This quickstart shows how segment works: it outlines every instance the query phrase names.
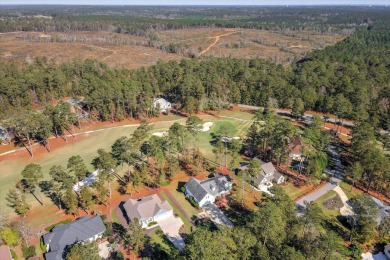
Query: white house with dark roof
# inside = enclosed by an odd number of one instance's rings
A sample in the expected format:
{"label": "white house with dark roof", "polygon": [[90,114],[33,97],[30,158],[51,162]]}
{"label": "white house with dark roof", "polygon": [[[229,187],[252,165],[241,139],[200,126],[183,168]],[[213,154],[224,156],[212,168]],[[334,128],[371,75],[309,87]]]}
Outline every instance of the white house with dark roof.
{"label": "white house with dark roof", "polygon": [[[272,187],[274,182],[277,184],[281,184],[285,181],[285,177],[280,173],[277,171],[271,162],[266,163],[257,158],[254,158],[260,162],[261,168],[257,176],[253,181],[253,184],[257,189],[262,190],[268,190],[268,188]],[[244,171],[248,170],[248,167],[249,163],[245,162],[246,163],[241,163],[241,165],[240,170]]]}
{"label": "white house with dark roof", "polygon": [[173,214],[173,209],[168,201],[164,201],[160,199],[160,197],[156,194],[151,195],[137,199],[130,199],[125,202],[123,206],[126,212],[128,219],[132,221],[137,218],[143,228],[148,227],[148,224],[152,222],[156,222],[174,215]]}
{"label": "white house with dark roof", "polygon": [[45,260],[60,260],[65,259],[63,255],[67,246],[70,246],[76,243],[85,242],[91,242],[101,237],[106,230],[106,228],[100,216],[90,217],[91,216],[86,216],[78,219],[72,222],[65,224],[60,224],[53,228],[52,232],[44,235],[43,240],[46,247]]}
{"label": "white house with dark roof", "polygon": [[220,196],[224,196],[225,194],[229,193],[232,188],[232,181],[229,176],[226,176],[221,174],[217,174],[213,177],[202,181],[200,181],[192,177],[185,185],[185,193],[187,197],[189,196],[193,198],[199,205],[201,207],[204,205],[210,204],[215,202],[216,197]]}

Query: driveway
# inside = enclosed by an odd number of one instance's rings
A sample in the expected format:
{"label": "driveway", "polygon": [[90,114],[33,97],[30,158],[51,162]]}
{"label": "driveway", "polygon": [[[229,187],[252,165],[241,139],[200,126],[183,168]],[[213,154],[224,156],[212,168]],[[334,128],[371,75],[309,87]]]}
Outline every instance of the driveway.
{"label": "driveway", "polygon": [[107,259],[109,258],[110,250],[109,246],[109,242],[105,241],[105,242],[98,244],[99,256],[103,259]]}
{"label": "driveway", "polygon": [[317,190],[303,197],[296,202],[298,208],[304,207],[304,201],[311,202],[316,200],[326,194],[330,191],[337,187],[339,182],[341,182],[341,178],[342,178],[344,173],[343,170],[343,166],[340,159],[340,155],[337,153],[336,149],[337,148],[332,145],[329,146],[329,151],[331,159],[334,165],[334,169],[328,169],[330,168],[325,169],[325,174],[329,176],[331,176],[330,181],[323,186]]}
{"label": "driveway", "polygon": [[215,204],[207,204],[209,205],[205,205],[202,207],[204,211],[213,222],[218,225],[225,225],[231,227],[235,226],[234,225]]}
{"label": "driveway", "polygon": [[162,220],[157,221],[161,229],[167,237],[180,251],[184,249],[185,244],[183,238],[180,236],[179,231],[180,229],[183,225],[184,224],[182,220],[178,217],[177,218],[173,215],[171,215],[171,216]]}
{"label": "driveway", "polygon": [[349,200],[345,193],[341,188],[342,187],[338,186],[334,188],[334,190],[340,197],[344,205],[340,210],[341,215],[344,216],[349,216],[353,215],[353,210],[351,205],[349,205]]}

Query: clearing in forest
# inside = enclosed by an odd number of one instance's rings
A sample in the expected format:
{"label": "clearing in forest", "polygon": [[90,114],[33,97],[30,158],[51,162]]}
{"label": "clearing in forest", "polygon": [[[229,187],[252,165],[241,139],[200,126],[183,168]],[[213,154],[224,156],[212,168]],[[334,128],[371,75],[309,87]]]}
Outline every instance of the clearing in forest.
{"label": "clearing in forest", "polygon": [[[30,32],[8,33],[0,35],[0,59],[7,60],[30,60],[36,57],[45,56],[60,63],[69,61],[76,58],[85,59],[97,59],[105,62],[111,66],[119,66],[131,69],[154,65],[159,60],[167,61],[187,58],[191,55],[206,57],[205,56],[243,58],[261,58],[268,59],[274,62],[287,65],[296,58],[300,58],[312,50],[323,48],[328,45],[332,45],[341,40],[344,36],[336,35],[328,35],[307,31],[272,31],[248,29],[200,28],[159,31],[155,31],[156,38],[150,43],[149,37],[109,32],[97,32],[47,33],[44,38],[38,33]],[[169,46],[175,46],[173,51]]]}

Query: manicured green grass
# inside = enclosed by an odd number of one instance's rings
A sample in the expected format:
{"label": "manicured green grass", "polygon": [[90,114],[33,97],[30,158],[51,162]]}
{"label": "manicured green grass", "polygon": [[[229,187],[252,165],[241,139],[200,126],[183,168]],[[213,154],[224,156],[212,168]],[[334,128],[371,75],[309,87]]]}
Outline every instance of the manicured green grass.
{"label": "manicured green grass", "polygon": [[160,228],[159,228],[150,234],[149,235],[150,238],[152,243],[156,243],[160,245],[162,249],[166,251],[167,252],[169,252],[170,248],[170,246],[167,241],[163,238],[164,234],[158,234],[159,232],[156,231],[160,230],[162,232]]}
{"label": "manicured green grass", "polygon": [[[109,151],[112,145],[116,139],[122,136],[129,136],[137,128],[134,126],[130,126],[128,127],[122,127],[98,132],[90,134],[89,136],[80,140],[76,143],[68,145],[55,149],[50,153],[39,155],[33,158],[8,160],[0,163],[0,205],[3,206],[7,205],[6,196],[9,189],[14,186],[16,182],[22,178],[21,172],[26,165],[30,163],[36,163],[41,165],[44,177],[45,180],[49,179],[49,169],[54,165],[60,165],[66,168],[68,158],[74,155],[80,155],[84,160],[87,165],[89,170],[94,170],[91,164],[93,158],[97,156],[97,151],[100,147]],[[172,123],[170,122],[159,122],[154,125],[154,131],[163,131],[169,128]],[[28,194],[27,196],[27,200],[33,207],[40,205],[32,195]],[[42,195],[46,203],[51,203],[48,198]],[[13,210],[8,207],[4,207],[9,213]]]}
{"label": "manicured green grass", "polygon": [[181,218],[185,225],[188,232],[190,232],[192,225],[189,221],[185,216],[185,213],[180,210],[176,205],[168,196],[163,190],[161,193],[160,191],[161,196],[166,200],[167,200],[174,210],[175,213]]}
{"label": "manicured green grass", "polygon": [[287,195],[293,200],[294,200],[300,196],[300,195],[304,194],[307,190],[301,187],[297,187],[295,186],[291,183],[287,182],[286,185],[284,185],[282,186]]}
{"label": "manicured green grass", "polygon": [[341,187],[348,198],[349,199],[353,198],[363,193],[364,192],[360,190],[353,187],[351,192],[351,185],[343,181],[339,183],[340,188]]}
{"label": "manicured green grass", "polygon": [[331,190],[326,194],[321,197],[315,201],[317,204],[319,206],[326,217],[333,218],[338,217],[336,216],[340,215],[340,211],[336,209],[334,210],[327,209],[323,204],[323,201],[337,194],[335,191]]}
{"label": "manicured green grass", "polygon": [[[7,206],[6,195],[9,189],[15,185],[15,183],[21,179],[21,172],[26,165],[30,163],[36,163],[41,165],[45,181],[49,179],[49,169],[55,165],[60,165],[66,168],[68,158],[74,155],[80,155],[86,163],[89,170],[92,171],[94,167],[91,165],[92,159],[96,157],[98,148],[102,148],[109,151],[115,140],[122,136],[130,136],[136,128],[136,126],[121,126],[111,129],[107,129],[103,131],[92,133],[76,142],[59,148],[53,149],[51,153],[46,153],[37,155],[33,158],[13,159],[2,162],[0,162],[0,205],[9,213],[14,212],[11,208]],[[214,116],[205,115],[201,116],[204,122],[213,122],[214,124],[208,132],[200,132],[196,143],[205,157],[215,161],[215,157],[212,151],[213,147],[210,142],[213,139],[211,134],[217,132],[221,126],[227,127],[231,132],[233,136],[237,135],[243,138],[241,135],[249,127],[251,122],[240,121],[233,118],[218,118]],[[174,122],[167,122],[168,119],[176,119],[179,117],[171,115],[162,119],[166,121],[161,121],[154,123],[154,128],[151,133],[166,131]],[[243,119],[252,119],[252,114],[241,112],[230,112],[224,111],[220,114]],[[29,193],[26,197],[27,202],[34,208],[40,205],[36,199]],[[51,202],[46,196],[42,195],[46,204],[51,204]],[[180,124],[185,124],[186,118],[177,119]],[[120,172],[121,166],[116,169]]]}
{"label": "manicured green grass", "polygon": [[180,204],[184,209],[190,216],[196,215],[201,211],[194,207],[186,200],[185,195],[181,192],[179,192],[175,189],[170,190],[170,191],[172,195]]}
{"label": "manicured green grass", "polygon": [[252,120],[254,116],[252,113],[237,111],[229,111],[225,110],[218,113],[216,114],[220,116],[225,116],[237,118],[244,120]]}
{"label": "manicured green grass", "polygon": [[112,209],[110,213],[112,218],[112,221],[116,223],[120,223],[116,214],[115,209]]}

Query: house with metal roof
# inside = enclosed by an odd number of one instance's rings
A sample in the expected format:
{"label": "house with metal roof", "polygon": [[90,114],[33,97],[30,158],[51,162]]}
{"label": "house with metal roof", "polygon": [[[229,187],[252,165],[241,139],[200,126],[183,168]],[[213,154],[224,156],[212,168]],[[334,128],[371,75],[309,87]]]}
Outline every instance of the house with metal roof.
{"label": "house with metal roof", "polygon": [[90,217],[91,216],[86,216],[78,219],[72,222],[65,224],[60,224],[53,228],[52,232],[48,233],[43,236],[43,240],[46,247],[45,260],[61,260],[65,258],[64,255],[67,247],[72,245],[76,243],[82,243],[95,241],[96,239],[101,238],[103,234],[106,230],[106,228],[100,216]]}
{"label": "house with metal roof", "polygon": [[[268,190],[268,188],[272,187],[273,183],[280,184],[284,182],[285,178],[281,173],[276,170],[271,161],[267,163],[257,158],[254,158],[260,162],[261,168],[256,178],[253,179],[253,184],[257,189],[262,190]],[[239,170],[244,171],[248,170],[248,167],[249,163],[248,162],[244,162],[240,164]]]}
{"label": "house with metal roof", "polygon": [[223,196],[230,192],[233,183],[229,176],[224,175],[220,174],[216,174],[214,177],[206,179],[207,180],[200,181],[192,177],[185,185],[185,193],[187,197],[192,197],[199,205],[201,207],[205,205],[214,203],[216,198],[220,196]]}
{"label": "house with metal roof", "polygon": [[171,103],[165,99],[163,98],[155,98],[153,102],[154,108],[159,108],[161,112],[165,112],[170,109],[172,108],[172,103]]}
{"label": "house with metal roof", "polygon": [[126,212],[127,216],[130,221],[137,219],[143,228],[148,228],[149,223],[158,221],[169,217],[173,215],[173,209],[168,201],[163,200],[156,194],[151,195],[137,199],[130,199],[125,202],[123,206]]}

